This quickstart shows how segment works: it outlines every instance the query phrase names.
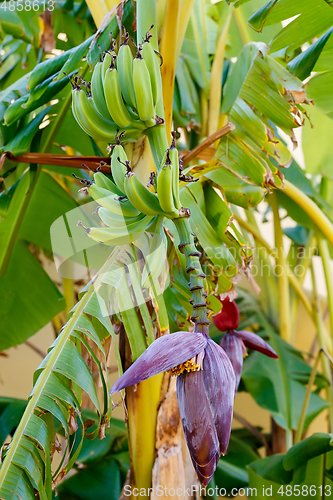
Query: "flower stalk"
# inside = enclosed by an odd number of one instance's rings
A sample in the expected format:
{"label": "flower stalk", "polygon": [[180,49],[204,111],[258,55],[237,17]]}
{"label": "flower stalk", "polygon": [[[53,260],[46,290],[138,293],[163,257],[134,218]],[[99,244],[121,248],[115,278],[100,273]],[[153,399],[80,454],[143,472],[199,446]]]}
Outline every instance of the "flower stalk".
{"label": "flower stalk", "polygon": [[173,219],[180,239],[179,250],[185,257],[187,266],[186,271],[190,279],[189,286],[191,293],[191,297],[190,302],[193,308],[193,315],[191,319],[195,322],[197,331],[203,332],[208,331],[208,326],[210,323],[207,317],[206,294],[204,286],[204,281],[206,277],[202,269],[199,259],[201,255],[197,250],[194,243],[194,238],[188,218]]}

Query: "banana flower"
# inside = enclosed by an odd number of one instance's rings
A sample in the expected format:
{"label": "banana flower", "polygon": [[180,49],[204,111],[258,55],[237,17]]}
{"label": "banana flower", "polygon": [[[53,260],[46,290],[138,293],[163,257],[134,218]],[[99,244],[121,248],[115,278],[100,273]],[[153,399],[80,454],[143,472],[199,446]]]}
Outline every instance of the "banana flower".
{"label": "banana flower", "polygon": [[235,302],[229,300],[229,296],[222,301],[222,309],[220,313],[216,314],[213,318],[215,326],[221,331],[228,331],[222,337],[220,344],[227,354],[230,360],[234,370],[236,378],[236,383],[235,392],[237,391],[240,381],[243,364],[243,360],[247,355],[247,351],[246,347],[260,352],[272,358],[276,358],[278,357],[276,353],[267,342],[266,342],[259,336],[249,331],[237,331],[239,324],[239,311]]}
{"label": "banana flower", "polygon": [[231,363],[224,350],[204,333],[188,332],[178,332],[158,338],[147,349],[128,369],[111,388],[111,395],[124,388],[138,383],[163,371],[168,371],[177,376],[177,396],[180,414],[187,444],[194,467],[203,486],[207,486],[217,466],[221,453],[225,455],[228,445],[230,436],[233,410],[233,404],[236,382],[234,371]]}

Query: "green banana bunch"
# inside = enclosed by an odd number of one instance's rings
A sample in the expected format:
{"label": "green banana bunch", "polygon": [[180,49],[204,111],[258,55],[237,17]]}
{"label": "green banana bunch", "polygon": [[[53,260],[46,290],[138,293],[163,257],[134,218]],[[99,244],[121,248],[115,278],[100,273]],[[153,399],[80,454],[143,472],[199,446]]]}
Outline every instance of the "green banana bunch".
{"label": "green banana bunch", "polygon": [[[115,42],[111,40],[110,50],[104,53],[103,57],[96,65],[92,74],[91,82],[87,84],[84,80],[79,81],[80,77],[73,77],[71,81],[73,88],[73,114],[81,128],[89,135],[95,139],[112,143],[116,137],[117,130],[126,130],[125,140],[136,140],[143,135],[144,130],[164,121],[156,118],[156,105],[162,100],[162,84],[159,60],[149,41],[152,35],[148,31],[142,45],[138,45],[135,60],[128,44],[129,36],[126,32],[124,41],[120,47],[117,55],[114,50]],[[87,87],[88,97],[82,91],[82,87]]]}

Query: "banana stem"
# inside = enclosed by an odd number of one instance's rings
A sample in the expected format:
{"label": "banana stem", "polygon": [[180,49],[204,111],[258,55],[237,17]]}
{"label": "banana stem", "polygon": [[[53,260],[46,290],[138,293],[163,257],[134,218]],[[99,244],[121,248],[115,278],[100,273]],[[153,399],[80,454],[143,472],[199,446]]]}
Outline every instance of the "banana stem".
{"label": "banana stem", "polygon": [[189,286],[191,293],[191,298],[190,302],[193,308],[193,315],[191,319],[193,320],[196,326],[196,331],[200,331],[204,332],[208,331],[209,322],[207,318],[207,312],[206,299],[207,295],[204,290],[204,281],[206,277],[203,271],[199,260],[200,254],[197,250],[194,243],[194,238],[188,218],[180,218],[178,219],[172,219],[175,225],[180,239],[179,250],[185,255],[187,268],[186,271],[190,278]]}
{"label": "banana stem", "polygon": [[244,45],[251,42],[253,40],[252,39],[249,33],[249,29],[240,8],[235,8],[233,12],[234,19],[237,27],[238,32],[240,36],[241,40]]}
{"label": "banana stem", "polygon": [[280,335],[285,341],[289,342],[291,337],[290,299],[290,295],[286,259],[283,246],[283,236],[280,219],[278,202],[276,193],[272,193],[270,196],[270,203],[272,208],[274,219],[275,247],[276,245],[276,270],[280,269],[278,275],[279,296],[280,304],[279,303],[280,317]]}
{"label": "banana stem", "polygon": [[318,233],[316,236],[318,245],[319,253],[321,257],[323,265],[324,273],[326,282],[328,305],[330,321],[330,326],[332,339],[333,341],[333,278],[331,266],[331,262],[329,250],[327,240],[325,239]]}
{"label": "banana stem", "polygon": [[286,195],[295,201],[309,216],[318,228],[323,234],[333,247],[333,225],[316,203],[311,200],[308,196],[290,182],[285,179],[284,180],[285,189],[283,191]]}
{"label": "banana stem", "polygon": [[[142,498],[150,498],[149,491],[152,481],[152,472],[155,456],[155,449],[157,414],[163,377],[163,374],[159,374],[136,385],[126,389],[126,401],[128,412],[128,423],[130,446],[131,458],[134,475],[135,483],[140,492],[147,492]],[[132,496],[133,499],[138,497]]]}
{"label": "banana stem", "polygon": [[[320,346],[324,349],[326,348],[325,333],[325,329],[321,311],[318,293],[314,268],[312,260],[311,267],[311,271],[313,294],[315,321],[316,322],[318,339]],[[329,384],[326,390],[326,394],[327,400],[329,404],[329,432],[332,432],[333,428],[333,402],[332,373],[329,360],[325,357],[322,361],[322,370],[324,375],[329,382]]]}
{"label": "banana stem", "polygon": [[249,222],[241,221],[248,225],[248,227],[253,228],[255,232],[250,229],[254,237],[261,245],[261,246],[257,244],[258,257],[257,255],[257,265],[260,266],[260,272],[258,273],[259,283],[263,290],[263,298],[262,302],[264,310],[266,307],[267,314],[273,324],[276,326],[278,325],[278,318],[279,314],[278,305],[279,304],[277,283],[274,274],[273,265],[269,257],[271,249],[264,239],[262,237],[254,215],[254,211],[251,209],[246,210],[246,215]]}
{"label": "banana stem", "polygon": [[318,365],[320,358],[321,353],[324,351],[321,347],[317,355],[310,375],[306,392],[299,421],[298,426],[296,431],[294,445],[298,444],[301,440],[302,435],[306,416],[306,414],[312,391],[312,388],[314,384]]}

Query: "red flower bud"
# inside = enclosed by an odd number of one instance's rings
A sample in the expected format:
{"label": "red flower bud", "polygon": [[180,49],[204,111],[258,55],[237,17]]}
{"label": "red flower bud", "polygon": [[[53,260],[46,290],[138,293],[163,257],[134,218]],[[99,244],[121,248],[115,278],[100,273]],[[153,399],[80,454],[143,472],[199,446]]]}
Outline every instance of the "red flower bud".
{"label": "red flower bud", "polygon": [[222,304],[221,312],[217,313],[213,318],[214,323],[217,328],[222,331],[234,330],[238,328],[239,322],[239,311],[237,306],[235,302],[230,300],[228,295],[223,301],[218,297]]}

